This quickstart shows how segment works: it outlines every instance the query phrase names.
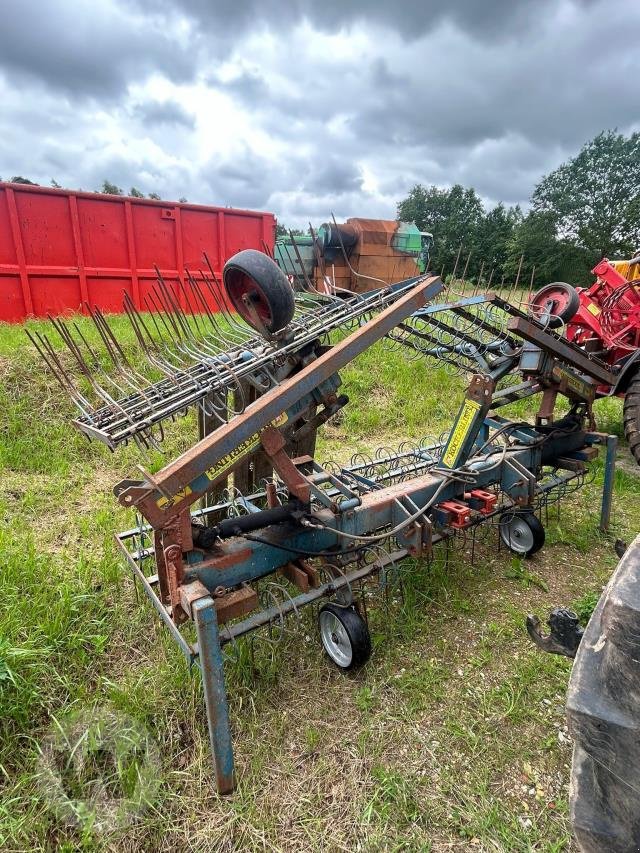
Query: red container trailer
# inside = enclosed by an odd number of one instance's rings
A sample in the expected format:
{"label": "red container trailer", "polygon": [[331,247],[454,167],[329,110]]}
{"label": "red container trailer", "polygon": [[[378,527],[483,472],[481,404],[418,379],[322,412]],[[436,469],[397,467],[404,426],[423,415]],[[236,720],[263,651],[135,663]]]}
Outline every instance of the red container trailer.
{"label": "red container trailer", "polygon": [[176,283],[184,278],[185,267],[194,273],[204,267],[203,252],[207,254],[216,275],[220,276],[225,262],[231,255],[245,248],[273,251],[276,223],[273,214],[243,210],[79,192],[0,182],[0,321],[17,322],[29,317],[83,311],[84,302],[108,312],[121,312],[124,291],[128,292],[136,306],[144,310],[144,299],[155,283],[157,266],[166,282],[173,283],[177,297],[184,307],[184,297]]}

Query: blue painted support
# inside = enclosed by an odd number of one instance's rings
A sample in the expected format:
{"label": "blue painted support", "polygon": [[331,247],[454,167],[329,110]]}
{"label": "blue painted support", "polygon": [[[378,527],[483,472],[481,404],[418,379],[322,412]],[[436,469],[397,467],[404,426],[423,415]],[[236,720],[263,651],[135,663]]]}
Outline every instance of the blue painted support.
{"label": "blue painted support", "polygon": [[608,530],[610,519],[613,493],[616,455],[618,439],[616,435],[607,435],[605,440],[606,452],[605,459],[604,482],[603,488],[600,521],[600,530],[604,532]]}
{"label": "blue painted support", "polygon": [[207,597],[193,603],[192,613],[196,628],[199,652],[199,664],[202,676],[211,749],[214,759],[217,788],[219,793],[229,793],[235,786],[234,761],[228,707],[224,682],[223,658],[220,644],[216,610],[212,597]]}

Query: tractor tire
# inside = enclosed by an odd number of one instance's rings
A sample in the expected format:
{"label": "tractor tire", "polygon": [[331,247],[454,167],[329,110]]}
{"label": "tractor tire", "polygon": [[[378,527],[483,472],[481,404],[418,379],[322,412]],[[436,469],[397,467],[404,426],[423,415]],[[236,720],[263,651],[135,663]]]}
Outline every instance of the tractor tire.
{"label": "tractor tire", "polygon": [[630,452],[640,466],[640,370],[638,370],[632,378],[625,394],[623,409],[623,420],[625,437],[629,445]]}
{"label": "tractor tire", "polygon": [[587,853],[623,853],[640,850],[640,537],[638,535],[621,559],[588,624],[579,646],[569,683],[567,698],[568,725],[574,742],[570,792],[570,810],[573,829],[580,848]]}

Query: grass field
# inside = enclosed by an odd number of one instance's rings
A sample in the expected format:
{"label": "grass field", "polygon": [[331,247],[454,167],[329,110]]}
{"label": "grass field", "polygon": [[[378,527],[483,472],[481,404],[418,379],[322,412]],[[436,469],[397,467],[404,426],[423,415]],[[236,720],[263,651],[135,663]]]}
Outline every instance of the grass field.
{"label": "grass field", "polygon": [[[524,566],[497,549],[494,529],[477,547],[473,564],[464,549],[443,550],[431,566],[406,565],[403,598],[370,609],[374,655],[356,675],[343,676],[324,659],[310,608],[295,634],[276,647],[256,647],[256,658],[242,657],[227,670],[239,788],[231,798],[213,793],[208,743],[200,683],[145,603],[137,602],[133,585],[114,549],[112,534],[132,521],[111,496],[111,487],[142,461],[130,447],[114,454],[86,441],[67,424],[70,412],[18,327],[0,327],[0,847],[3,851],[70,850],[420,850],[560,851],[572,849],[567,810],[570,751],[563,706],[570,662],[538,653],[525,637],[524,616],[531,609],[542,615],[556,604],[573,604],[587,615],[615,565],[614,538],[631,539],[640,521],[640,480],[621,448],[611,533],[603,537],[597,530],[601,468],[596,466],[596,480],[548,515],[546,548]],[[70,828],[50,809],[50,798],[37,779],[40,743],[68,714],[97,707],[116,709],[148,729],[158,748],[158,786],[148,807],[132,827],[109,833],[87,822],[84,829]],[[353,451],[437,434],[448,426],[462,389],[459,380],[375,346],[343,373],[344,389],[352,401],[343,417],[323,431],[318,457],[346,459]],[[601,430],[620,431],[620,401],[601,401],[595,408]],[[194,434],[194,419],[187,417],[178,423],[168,441],[168,452],[183,447]]]}

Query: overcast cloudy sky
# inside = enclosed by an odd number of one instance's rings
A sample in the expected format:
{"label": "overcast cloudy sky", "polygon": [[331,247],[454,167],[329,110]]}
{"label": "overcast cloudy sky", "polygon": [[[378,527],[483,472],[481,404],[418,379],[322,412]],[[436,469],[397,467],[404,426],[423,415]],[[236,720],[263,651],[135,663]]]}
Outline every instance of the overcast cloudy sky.
{"label": "overcast cloudy sky", "polygon": [[415,182],[474,185],[487,202],[525,203],[536,181],[603,128],[640,129],[640,0],[406,0],[402,2],[355,0],[77,0],[1,0],[0,39],[0,176],[20,174],[47,185],[52,177],[65,186],[94,190],[106,177],[127,189],[132,185],[172,200],[184,194],[190,201],[271,210],[290,226],[350,215],[393,216],[396,203]]}

